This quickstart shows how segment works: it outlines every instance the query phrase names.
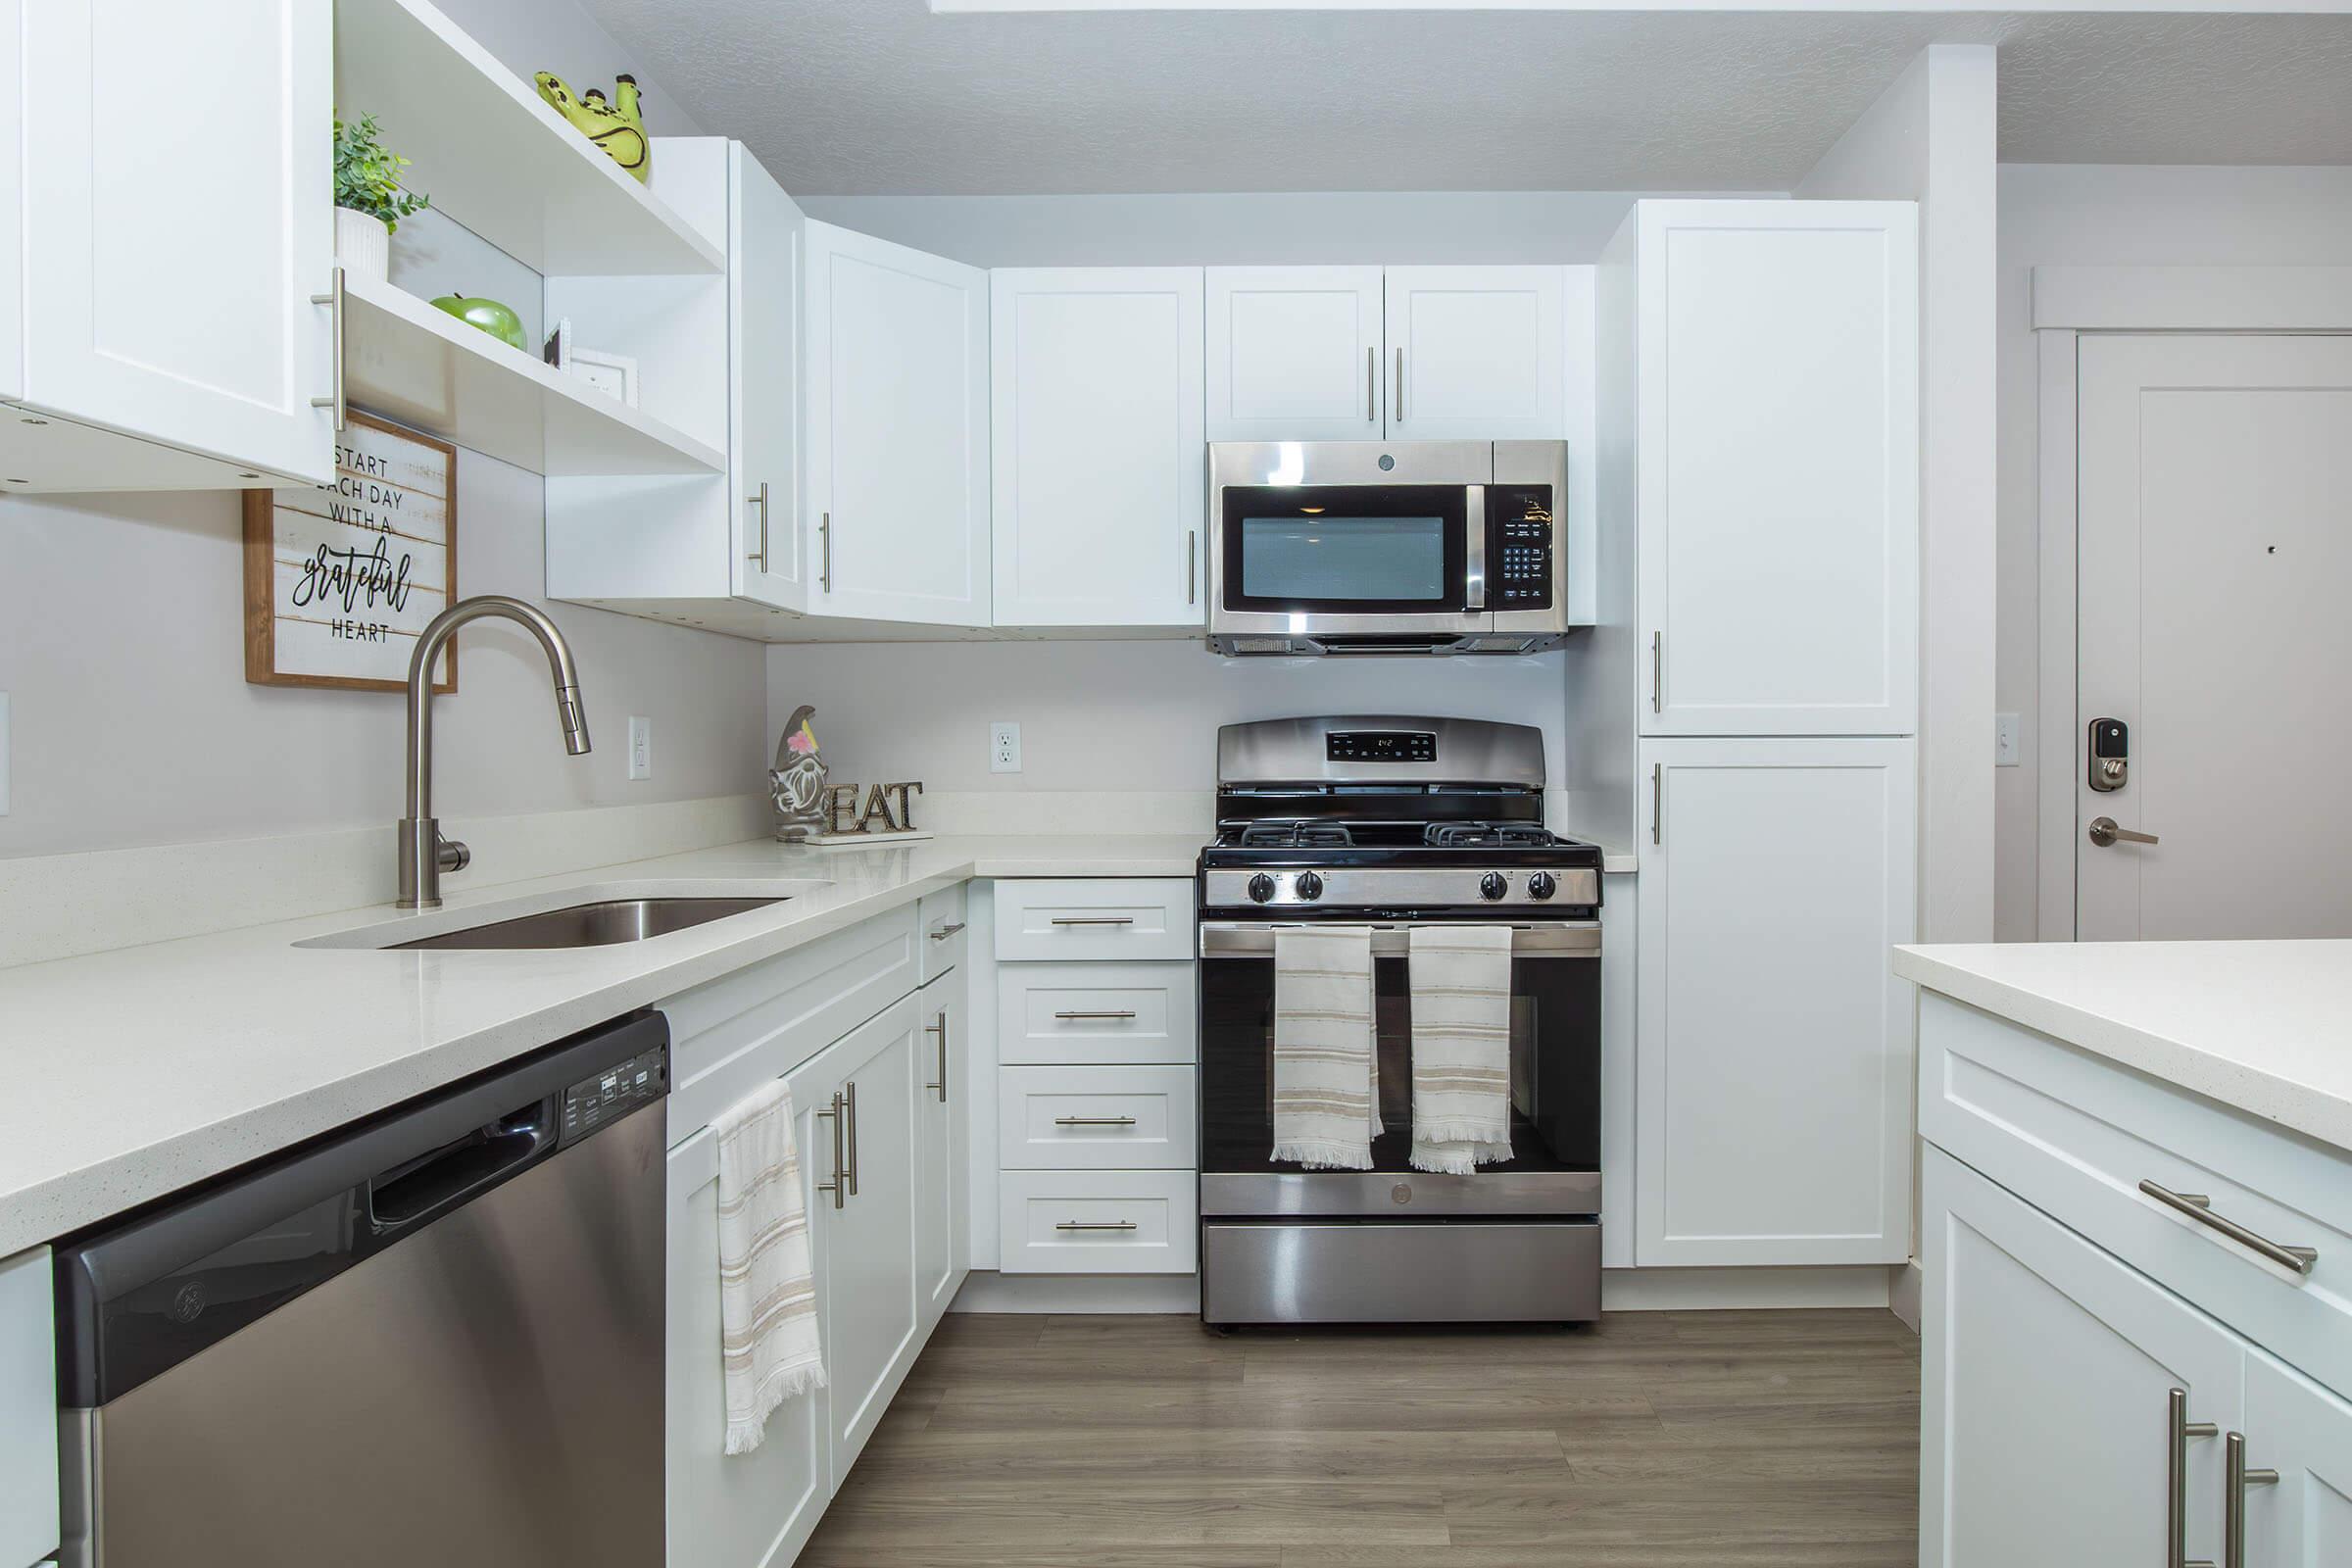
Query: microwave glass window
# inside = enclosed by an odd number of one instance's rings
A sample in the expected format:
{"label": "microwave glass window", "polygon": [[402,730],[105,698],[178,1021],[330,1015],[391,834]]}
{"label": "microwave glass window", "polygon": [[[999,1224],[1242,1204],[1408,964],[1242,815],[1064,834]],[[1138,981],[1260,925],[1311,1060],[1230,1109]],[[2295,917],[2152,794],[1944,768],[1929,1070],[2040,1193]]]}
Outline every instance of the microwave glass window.
{"label": "microwave glass window", "polygon": [[1440,603],[1447,599],[1446,525],[1443,516],[1294,516],[1242,517],[1241,522],[1241,579],[1250,598],[1320,602]]}

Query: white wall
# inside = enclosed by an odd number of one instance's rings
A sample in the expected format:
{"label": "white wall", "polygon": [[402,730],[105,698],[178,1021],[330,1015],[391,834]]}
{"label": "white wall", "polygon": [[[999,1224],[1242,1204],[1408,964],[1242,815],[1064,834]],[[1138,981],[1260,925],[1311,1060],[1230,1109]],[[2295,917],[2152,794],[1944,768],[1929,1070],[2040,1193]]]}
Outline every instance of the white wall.
{"label": "white wall", "polygon": [[2030,315],[2030,272],[2037,265],[2352,265],[2352,168],[2269,168],[2012,165],[1998,171],[1998,710],[2021,714],[2021,766],[1996,770],[1996,930],[2000,940],[2063,939],[2069,933],[2037,931],[2037,779],[2046,760],[2035,755],[2038,714],[2037,354]]}
{"label": "white wall", "polygon": [[1995,644],[1994,393],[1995,60],[1991,46],[1936,46],[1925,51],[1799,184],[1798,198],[1898,198],[1921,203],[1922,448],[1921,934],[1924,941],[1988,941],[1994,932],[1993,738]]}

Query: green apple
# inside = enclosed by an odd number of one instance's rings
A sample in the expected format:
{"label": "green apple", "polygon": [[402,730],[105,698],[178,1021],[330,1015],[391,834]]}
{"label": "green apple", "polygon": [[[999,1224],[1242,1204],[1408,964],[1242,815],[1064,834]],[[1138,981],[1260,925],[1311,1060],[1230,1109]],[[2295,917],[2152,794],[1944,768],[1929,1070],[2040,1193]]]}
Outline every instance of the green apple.
{"label": "green apple", "polygon": [[433,306],[470,324],[516,349],[528,352],[528,345],[520,318],[511,307],[494,299],[450,295],[431,300]]}

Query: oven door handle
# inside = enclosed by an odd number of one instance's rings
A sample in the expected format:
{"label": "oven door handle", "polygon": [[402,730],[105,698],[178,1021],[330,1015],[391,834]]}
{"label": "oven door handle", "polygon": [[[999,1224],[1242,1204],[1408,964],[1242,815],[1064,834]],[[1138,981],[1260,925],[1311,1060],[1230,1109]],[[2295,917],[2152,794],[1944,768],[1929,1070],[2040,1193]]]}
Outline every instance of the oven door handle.
{"label": "oven door handle", "polygon": [[[1511,926],[1513,958],[1599,958],[1601,951],[1601,931],[1597,920]],[[1309,929],[1304,922],[1202,922],[1199,928],[1199,953],[1202,958],[1273,958],[1277,929]],[[1376,925],[1371,928],[1374,957],[1403,957],[1408,955],[1411,926]]]}

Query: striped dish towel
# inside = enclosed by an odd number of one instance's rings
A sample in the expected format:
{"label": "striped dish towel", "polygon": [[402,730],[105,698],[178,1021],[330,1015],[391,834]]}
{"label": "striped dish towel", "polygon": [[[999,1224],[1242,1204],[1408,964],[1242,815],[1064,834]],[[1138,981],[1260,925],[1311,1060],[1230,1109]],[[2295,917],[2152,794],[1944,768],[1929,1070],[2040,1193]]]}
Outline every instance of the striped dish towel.
{"label": "striped dish towel", "polygon": [[1414,1169],[1467,1175],[1479,1164],[1510,1160],[1510,975],[1512,932],[1507,926],[1414,927],[1409,940],[1412,1070],[1412,1136],[1409,1160]]}
{"label": "striped dish towel", "polygon": [[776,1078],[716,1118],[722,1362],[726,1419],[724,1452],[746,1454],[760,1446],[767,1415],[785,1399],[824,1385],[808,1217],[794,1134],[794,1107],[787,1082]]}
{"label": "striped dish towel", "polygon": [[1374,1029],[1371,932],[1365,927],[1277,928],[1275,940],[1272,1162],[1294,1161],[1311,1168],[1371,1169],[1371,1139],[1381,1134]]}

